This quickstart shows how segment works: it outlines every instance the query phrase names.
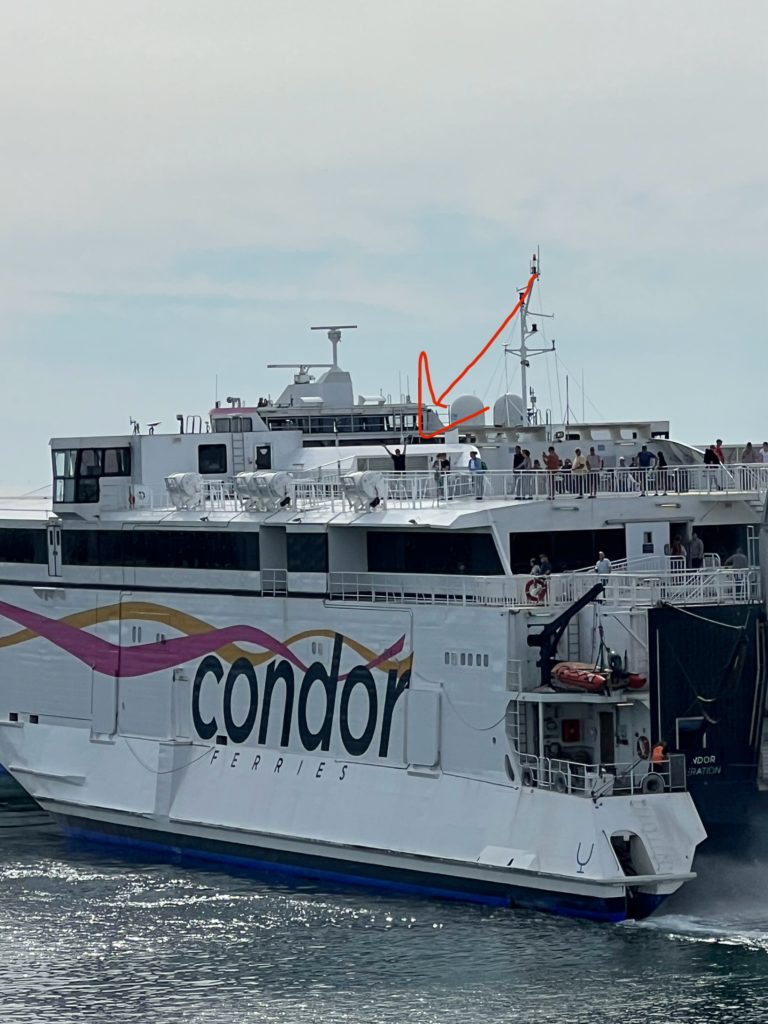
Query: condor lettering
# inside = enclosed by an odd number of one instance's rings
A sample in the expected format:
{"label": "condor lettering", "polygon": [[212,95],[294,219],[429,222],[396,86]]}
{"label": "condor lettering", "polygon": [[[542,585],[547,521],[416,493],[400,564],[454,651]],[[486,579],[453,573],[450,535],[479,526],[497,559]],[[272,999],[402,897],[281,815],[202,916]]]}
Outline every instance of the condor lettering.
{"label": "condor lettering", "polygon": [[[334,640],[330,669],[318,661],[311,664],[298,680],[293,665],[285,659],[274,660],[267,665],[263,684],[248,658],[240,657],[227,669],[217,657],[208,654],[198,665],[192,689],[192,719],[195,732],[202,740],[211,740],[220,730],[220,722],[230,742],[241,744],[254,735],[258,744],[267,745],[274,702],[279,729],[279,746],[285,748],[296,738],[306,752],[329,751],[335,725],[345,751],[352,757],[364,756],[369,750],[378,731],[379,738],[377,753],[380,758],[388,757],[393,718],[398,700],[409,686],[410,670],[399,675],[396,669],[388,670],[385,688],[380,692],[371,670],[365,665],[354,666],[341,681],[339,673],[343,640],[337,633]],[[354,720],[349,710],[353,703],[357,710]],[[236,705],[235,690],[240,689],[241,699]],[[201,709],[204,688],[206,713]]]}

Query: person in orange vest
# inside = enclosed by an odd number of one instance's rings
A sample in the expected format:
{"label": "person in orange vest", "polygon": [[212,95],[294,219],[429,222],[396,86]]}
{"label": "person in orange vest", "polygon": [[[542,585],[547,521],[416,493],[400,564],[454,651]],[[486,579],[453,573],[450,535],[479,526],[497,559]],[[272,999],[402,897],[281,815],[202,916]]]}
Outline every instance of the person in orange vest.
{"label": "person in orange vest", "polygon": [[652,756],[652,764],[658,764],[664,762],[667,758],[667,752],[668,746],[666,741],[662,739],[653,747]]}

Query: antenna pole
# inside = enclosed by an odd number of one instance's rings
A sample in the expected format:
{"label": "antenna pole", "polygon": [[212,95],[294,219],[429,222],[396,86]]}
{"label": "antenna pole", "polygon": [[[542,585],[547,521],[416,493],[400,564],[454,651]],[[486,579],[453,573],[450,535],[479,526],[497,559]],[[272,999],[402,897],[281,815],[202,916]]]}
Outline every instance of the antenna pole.
{"label": "antenna pole", "polygon": [[[529,330],[527,322],[528,304],[522,298],[524,292],[520,290],[519,295],[521,300],[520,311],[520,346],[516,349],[505,346],[504,352],[519,356],[521,371],[521,384],[524,420],[526,425],[531,422],[531,412],[529,408],[529,398],[527,380],[527,370],[530,364],[528,357],[554,351],[554,340],[551,346],[546,348],[529,348],[526,343],[528,337],[538,333],[538,326],[534,323]],[[531,258],[530,273],[538,278],[540,276],[538,251]],[[551,314],[535,313],[534,316],[551,317]]]}

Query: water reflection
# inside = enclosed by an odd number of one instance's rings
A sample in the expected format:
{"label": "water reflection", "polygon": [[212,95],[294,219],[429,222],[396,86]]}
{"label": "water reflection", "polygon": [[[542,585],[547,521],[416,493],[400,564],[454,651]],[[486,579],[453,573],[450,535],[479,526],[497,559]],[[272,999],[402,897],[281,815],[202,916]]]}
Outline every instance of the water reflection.
{"label": "water reflection", "polygon": [[22,832],[3,837],[0,867],[0,971],[3,1024],[55,1021],[64,1024],[94,1019],[115,1024],[171,1020],[182,1022],[373,1022],[377,1024],[512,1021],[540,1022],[679,1021],[689,1024],[768,1020],[768,920],[753,903],[751,921],[733,919],[707,893],[698,907],[696,891],[660,919],[615,927],[514,912],[309,885],[297,885],[146,860],[123,860],[90,848],[70,846],[54,832]]}

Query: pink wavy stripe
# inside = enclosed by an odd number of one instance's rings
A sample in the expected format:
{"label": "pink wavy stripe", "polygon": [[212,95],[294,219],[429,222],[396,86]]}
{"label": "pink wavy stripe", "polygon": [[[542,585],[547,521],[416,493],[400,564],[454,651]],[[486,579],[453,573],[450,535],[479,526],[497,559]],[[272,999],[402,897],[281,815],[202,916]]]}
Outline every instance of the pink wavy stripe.
{"label": "pink wavy stripe", "polygon": [[[43,637],[56,646],[68,652],[101,674],[127,678],[143,675],[179,665],[231,643],[247,641],[280,655],[304,673],[308,667],[284,644],[262,630],[246,625],[234,625],[205,633],[132,647],[120,647],[76,627],[0,601],[0,614]],[[404,648],[405,635],[367,664],[368,669],[375,667]],[[347,676],[339,676],[341,682]]]}

